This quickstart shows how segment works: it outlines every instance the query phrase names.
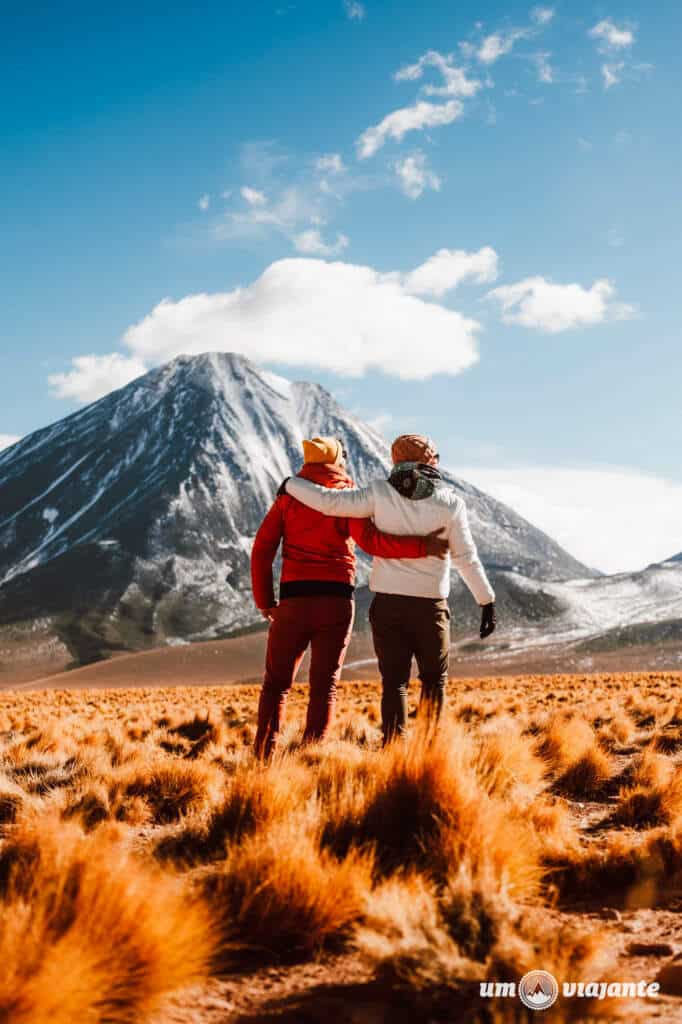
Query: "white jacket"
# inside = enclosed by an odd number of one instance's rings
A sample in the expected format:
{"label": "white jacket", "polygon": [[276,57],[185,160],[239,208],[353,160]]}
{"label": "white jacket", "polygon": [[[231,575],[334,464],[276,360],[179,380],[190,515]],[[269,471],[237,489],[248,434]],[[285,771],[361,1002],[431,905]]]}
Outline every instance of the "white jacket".
{"label": "white jacket", "polygon": [[464,501],[447,485],[440,483],[431,497],[415,500],[401,496],[387,480],[376,480],[363,489],[329,489],[295,476],[287,481],[286,492],[304,504],[327,515],[356,518],[372,517],[377,527],[382,531],[402,535],[424,535],[440,528],[447,530],[450,552],[446,558],[430,557],[415,559],[389,559],[374,557],[370,578],[370,588],[373,592],[431,598],[448,597],[450,586],[450,568],[453,564],[480,606],[494,601],[495,596],[479,558],[469,527]]}

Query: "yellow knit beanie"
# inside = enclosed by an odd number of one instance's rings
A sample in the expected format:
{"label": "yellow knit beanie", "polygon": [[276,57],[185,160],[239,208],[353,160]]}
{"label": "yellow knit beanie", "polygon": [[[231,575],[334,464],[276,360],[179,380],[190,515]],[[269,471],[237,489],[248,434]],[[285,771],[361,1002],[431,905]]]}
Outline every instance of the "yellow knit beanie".
{"label": "yellow knit beanie", "polygon": [[343,450],[342,444],[338,439],[331,437],[316,437],[309,440],[303,440],[303,444],[304,461],[307,463],[329,463],[335,465],[340,463],[342,458]]}

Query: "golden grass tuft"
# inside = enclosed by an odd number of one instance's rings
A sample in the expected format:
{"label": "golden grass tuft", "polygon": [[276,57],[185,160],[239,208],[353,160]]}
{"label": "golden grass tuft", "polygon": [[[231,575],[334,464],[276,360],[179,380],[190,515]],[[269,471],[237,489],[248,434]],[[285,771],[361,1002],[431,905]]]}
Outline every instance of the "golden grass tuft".
{"label": "golden grass tuft", "polygon": [[668,786],[672,778],[674,770],[674,762],[668,757],[648,747],[641,756],[634,762],[630,779],[631,783],[646,788],[664,788]]}
{"label": "golden grass tuft", "polygon": [[243,952],[287,959],[304,958],[322,949],[340,949],[363,911],[365,895],[371,885],[373,862],[370,854],[353,851],[341,861],[319,847],[315,836],[301,828],[299,821],[276,824],[267,833],[250,836],[204,879],[203,890],[221,929],[223,944],[219,962],[224,970],[234,966],[234,950],[237,945]]}
{"label": "golden grass tuft", "polygon": [[613,813],[612,820],[614,824],[629,826],[635,828],[645,828],[674,823],[682,818],[682,768],[677,768],[669,777],[662,781],[650,783],[640,782],[621,790],[618,806]]}
{"label": "golden grass tuft", "polygon": [[224,797],[202,816],[196,816],[180,830],[162,838],[156,846],[155,853],[159,861],[170,860],[181,866],[190,866],[224,857],[230,843],[237,842],[259,829],[264,830],[272,823],[284,819],[300,810],[314,791],[315,781],[308,769],[290,758],[266,766],[244,763],[241,770],[230,777]]}
{"label": "golden grass tuft", "polygon": [[516,789],[528,796],[535,796],[543,787],[546,766],[537,755],[529,738],[521,734],[518,728],[507,724],[505,727],[480,735],[475,756],[475,767],[477,775],[488,794],[503,797]]}
{"label": "golden grass tuft", "polygon": [[596,743],[596,734],[590,724],[579,715],[564,712],[555,714],[538,737],[538,753],[556,773],[565,770],[585,755]]}
{"label": "golden grass tuft", "polygon": [[571,817],[566,801],[561,798],[554,797],[534,802],[528,809],[528,818],[535,831],[541,850],[541,860],[546,863],[552,863],[558,858],[575,857],[580,855],[580,837]]}
{"label": "golden grass tuft", "polygon": [[371,774],[364,776],[363,784],[347,788],[329,812],[323,827],[323,841],[341,856],[354,846],[370,846],[375,850],[378,868],[384,873],[415,866],[441,880],[465,857],[472,863],[495,862],[497,875],[516,893],[527,893],[537,888],[540,872],[538,854],[531,828],[519,818],[509,817],[507,804],[487,793],[476,772],[474,751],[470,739],[456,723],[444,721],[435,733],[425,724],[415,730],[407,743],[395,742],[377,755]]}
{"label": "golden grass tuft", "polygon": [[104,783],[94,781],[78,789],[67,797],[62,815],[65,820],[80,823],[85,831],[90,832],[103,822],[111,819],[112,811],[108,790]]}
{"label": "golden grass tuft", "polygon": [[156,1009],[168,993],[204,977],[212,951],[211,925],[206,909],[184,886],[132,857],[115,833],[98,832],[91,838],[56,818],[43,815],[17,823],[4,845],[1,860],[3,911],[0,926],[0,1019],[16,1024],[72,1024],[76,1021],[107,1021],[111,1024],[134,1024]]}
{"label": "golden grass tuft", "polygon": [[553,876],[563,901],[598,898],[602,906],[653,907],[669,894],[678,892],[682,883],[682,829],[679,824],[675,827],[654,829],[642,835],[616,834],[609,836],[600,848],[589,847],[579,854],[557,859]]}
{"label": "golden grass tuft", "polygon": [[589,748],[574,762],[567,767],[556,779],[555,786],[556,790],[579,799],[594,797],[602,794],[611,779],[613,772],[611,760],[605,751],[595,744]]}
{"label": "golden grass tuft", "polygon": [[608,750],[631,743],[635,734],[635,726],[630,717],[621,708],[616,708],[601,724],[598,734],[600,742]]}
{"label": "golden grass tuft", "polygon": [[22,808],[26,806],[29,801],[25,792],[16,782],[5,776],[0,776],[0,826],[12,823],[15,821]]}
{"label": "golden grass tuft", "polygon": [[123,777],[119,783],[126,797],[139,797],[148,804],[155,822],[161,824],[175,821],[192,812],[199,812],[219,800],[222,782],[222,776],[218,769],[201,762],[170,761],[152,763],[133,768],[128,777]]}
{"label": "golden grass tuft", "polygon": [[676,754],[682,747],[682,730],[677,729],[666,729],[654,735],[651,742],[651,746],[653,750],[664,754]]}
{"label": "golden grass tuft", "polygon": [[548,772],[554,777],[553,786],[555,791],[579,799],[592,798],[600,795],[610,781],[613,773],[611,760],[591,725],[585,718],[571,713],[560,713],[554,715],[538,737],[537,750],[546,763]]}
{"label": "golden grass tuft", "polygon": [[416,871],[390,878],[377,887],[368,900],[365,915],[355,934],[355,946],[374,968],[377,977],[392,986],[409,989],[416,994],[422,992],[431,993],[476,980],[481,971],[461,952],[446,926],[435,886]]}
{"label": "golden grass tuft", "polygon": [[[511,901],[492,898],[493,887],[472,885],[472,879],[461,875],[441,892],[419,875],[413,873],[391,878],[376,889],[369,899],[365,919],[356,932],[356,947],[372,965],[378,982],[400,992],[401,1002],[414,1020],[518,1021],[518,1005],[508,1007],[480,999],[480,983],[487,980],[517,982],[520,976],[540,963],[560,979],[579,977],[602,978],[612,962],[603,933],[599,929],[583,930],[548,921],[543,912],[520,908]],[[570,1020],[577,1008],[566,1004],[553,1010],[552,1020]],[[611,1005],[604,1013],[614,1012]]]}

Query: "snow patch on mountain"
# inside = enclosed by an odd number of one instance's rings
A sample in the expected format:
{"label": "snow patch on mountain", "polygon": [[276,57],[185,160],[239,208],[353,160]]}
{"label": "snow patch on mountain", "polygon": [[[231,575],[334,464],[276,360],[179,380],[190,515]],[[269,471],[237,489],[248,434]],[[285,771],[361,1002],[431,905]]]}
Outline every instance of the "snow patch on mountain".
{"label": "snow patch on mountain", "polygon": [[[560,646],[607,635],[617,630],[627,632],[635,627],[663,625],[677,621],[682,623],[682,562],[670,560],[664,563],[652,565],[637,573],[625,573],[597,578],[560,581],[539,581],[514,573],[505,574],[516,588],[525,591],[530,602],[533,598],[553,599],[556,611],[551,618],[536,625],[504,631],[504,640],[511,651],[551,645]],[[495,641],[502,640],[502,634]]]}

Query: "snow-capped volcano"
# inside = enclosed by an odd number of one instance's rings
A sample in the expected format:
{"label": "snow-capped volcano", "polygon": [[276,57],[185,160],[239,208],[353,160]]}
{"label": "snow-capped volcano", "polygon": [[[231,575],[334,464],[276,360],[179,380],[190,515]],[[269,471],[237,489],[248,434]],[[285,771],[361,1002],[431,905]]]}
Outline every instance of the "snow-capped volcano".
{"label": "snow-capped volcano", "polygon": [[[206,354],[179,358],[55,424],[30,435],[0,455],[0,623],[47,615],[66,617],[72,630],[86,628],[94,638],[106,634],[108,646],[136,646],[165,638],[223,635],[258,622],[250,597],[249,556],[253,536],[282,478],[300,467],[302,437],[330,433],[343,438],[353,476],[359,485],[387,472],[389,448],[379,434],[339,407],[329,393],[317,385],[292,382],[254,367],[248,360],[232,354]],[[493,574],[508,570],[534,580],[572,579],[596,575],[510,509],[467,484],[447,478],[465,497],[482,559]]]}

